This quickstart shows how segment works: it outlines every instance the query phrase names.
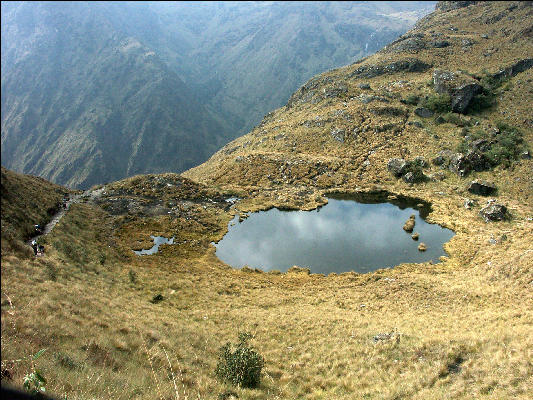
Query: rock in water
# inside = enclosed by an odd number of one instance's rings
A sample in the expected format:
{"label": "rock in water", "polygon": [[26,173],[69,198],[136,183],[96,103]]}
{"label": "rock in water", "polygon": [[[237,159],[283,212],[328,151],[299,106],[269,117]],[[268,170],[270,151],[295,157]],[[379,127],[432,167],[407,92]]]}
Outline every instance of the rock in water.
{"label": "rock in water", "polygon": [[411,237],[412,237],[413,240],[417,241],[419,238],[419,233],[413,233]]}
{"label": "rock in water", "polygon": [[422,252],[427,250],[427,247],[425,243],[420,243],[418,247],[418,250]]}
{"label": "rock in water", "polygon": [[403,227],[403,229],[407,232],[412,232],[414,228],[415,224],[415,216],[414,214],[410,216],[410,217],[405,223]]}

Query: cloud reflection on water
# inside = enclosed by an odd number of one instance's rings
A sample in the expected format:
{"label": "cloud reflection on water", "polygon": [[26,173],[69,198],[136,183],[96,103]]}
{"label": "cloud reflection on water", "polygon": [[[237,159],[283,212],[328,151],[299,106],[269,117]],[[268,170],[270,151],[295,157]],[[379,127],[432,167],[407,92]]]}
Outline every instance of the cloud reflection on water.
{"label": "cloud reflection on water", "polygon": [[420,240],[428,245],[428,250],[422,253],[417,250],[418,242],[412,240],[410,235],[403,231],[402,226],[409,216],[418,212],[412,209],[401,209],[389,203],[375,204],[362,204],[354,201],[330,199],[328,204],[318,211],[280,211],[276,209],[252,214],[243,222],[230,227],[229,232],[217,245],[217,256],[223,261],[237,268],[247,265],[265,270],[278,269],[284,271],[293,265],[309,266],[312,272],[319,273],[341,272],[353,270],[357,272],[367,272],[375,269],[393,266],[403,262],[421,262],[431,260],[438,261],[438,257],[445,254],[442,245],[453,236],[453,232],[435,225],[430,225],[417,216],[415,231],[420,232]]}

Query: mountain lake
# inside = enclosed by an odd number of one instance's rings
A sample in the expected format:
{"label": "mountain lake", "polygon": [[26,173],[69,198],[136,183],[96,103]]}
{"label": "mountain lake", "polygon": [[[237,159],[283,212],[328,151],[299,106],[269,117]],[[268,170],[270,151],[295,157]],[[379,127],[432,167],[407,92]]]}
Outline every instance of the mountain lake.
{"label": "mountain lake", "polygon": [[[439,257],[446,255],[442,245],[454,236],[454,232],[435,224],[429,224],[424,219],[430,211],[430,205],[415,199],[395,197],[387,201],[387,195],[363,195],[329,195],[328,204],[313,211],[286,211],[275,209],[254,213],[240,223],[238,214],[230,223],[228,233],[215,245],[217,258],[237,269],[246,266],[266,271],[277,270],[284,272],[294,265],[310,268],[311,273],[340,273],[350,271],[363,273],[382,268],[388,268],[404,263],[439,262]],[[419,233],[419,240],[414,240],[410,233],[403,230],[404,223],[415,214],[415,226],[413,232]],[[427,251],[418,251],[419,243],[426,243]]]}

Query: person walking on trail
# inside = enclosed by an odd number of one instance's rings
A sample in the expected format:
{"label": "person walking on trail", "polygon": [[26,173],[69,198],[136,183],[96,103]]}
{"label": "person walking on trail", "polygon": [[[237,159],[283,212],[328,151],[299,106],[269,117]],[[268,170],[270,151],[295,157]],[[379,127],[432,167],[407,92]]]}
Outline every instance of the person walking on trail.
{"label": "person walking on trail", "polygon": [[37,245],[36,240],[32,240],[31,244],[31,248],[32,247],[34,251],[34,255],[37,255],[38,250],[38,246]]}

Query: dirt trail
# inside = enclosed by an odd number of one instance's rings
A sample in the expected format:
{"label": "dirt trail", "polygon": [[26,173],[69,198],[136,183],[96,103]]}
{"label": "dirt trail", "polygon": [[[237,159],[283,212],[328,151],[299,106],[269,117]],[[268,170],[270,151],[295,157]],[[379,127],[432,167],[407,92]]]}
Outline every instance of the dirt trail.
{"label": "dirt trail", "polygon": [[88,190],[80,194],[70,195],[65,207],[63,207],[55,214],[53,216],[49,223],[48,222],[41,233],[31,238],[27,242],[30,246],[33,240],[37,240],[41,236],[46,235],[52,231],[55,226],[67,212],[72,204],[79,203],[82,198],[86,198],[92,200],[100,196],[104,190],[103,188],[96,190]]}

